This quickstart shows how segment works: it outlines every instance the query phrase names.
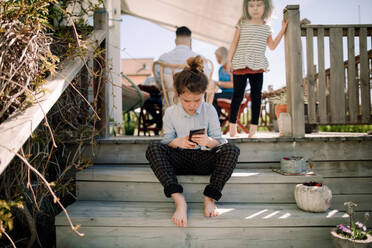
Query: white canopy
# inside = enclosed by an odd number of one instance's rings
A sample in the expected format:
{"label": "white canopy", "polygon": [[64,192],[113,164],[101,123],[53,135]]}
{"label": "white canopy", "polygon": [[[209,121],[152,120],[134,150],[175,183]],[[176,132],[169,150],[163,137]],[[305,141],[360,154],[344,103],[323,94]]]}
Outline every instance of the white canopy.
{"label": "white canopy", "polygon": [[225,46],[229,48],[234,32],[236,24],[241,15],[242,9],[242,1],[236,0],[121,0],[121,6],[122,14],[128,14],[146,19],[156,23],[166,28],[174,31],[178,26],[187,26],[192,32],[193,38],[205,41],[218,46]]}

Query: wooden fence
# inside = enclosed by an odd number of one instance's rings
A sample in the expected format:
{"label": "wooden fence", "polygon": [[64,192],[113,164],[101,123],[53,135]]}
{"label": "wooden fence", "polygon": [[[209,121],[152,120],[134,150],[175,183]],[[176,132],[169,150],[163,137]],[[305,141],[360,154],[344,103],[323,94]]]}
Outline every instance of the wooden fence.
{"label": "wooden fence", "polygon": [[[364,25],[313,25],[300,23],[300,13],[298,5],[288,5],[284,11],[284,16],[289,22],[288,28],[285,35],[286,77],[288,92],[288,108],[292,118],[292,128],[293,136],[304,136],[304,123],[313,124],[372,124],[371,111],[371,52],[367,52],[367,40],[372,34],[372,24]],[[306,63],[306,79],[304,84],[302,78],[302,44],[301,37],[306,37],[306,55],[304,59]],[[329,56],[330,68],[325,70],[326,48],[325,37],[329,37]],[[359,45],[359,56],[355,51],[355,42],[357,38]],[[346,48],[348,60],[344,62],[344,44]],[[315,69],[314,56],[316,52],[318,60]],[[316,36],[317,51],[314,51],[314,40]],[[307,104],[305,119],[304,100]],[[347,36],[347,42],[342,38]]]}

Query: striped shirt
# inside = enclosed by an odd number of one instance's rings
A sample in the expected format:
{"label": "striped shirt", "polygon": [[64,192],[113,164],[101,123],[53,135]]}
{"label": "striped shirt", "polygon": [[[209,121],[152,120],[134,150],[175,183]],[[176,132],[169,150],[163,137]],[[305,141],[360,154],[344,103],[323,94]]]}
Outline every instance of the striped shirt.
{"label": "striped shirt", "polygon": [[240,29],[240,35],[238,45],[232,61],[233,68],[234,70],[243,69],[247,67],[253,70],[268,70],[269,64],[265,54],[267,42],[267,38],[272,34],[272,30],[270,26],[266,24],[260,25],[254,24],[250,24],[248,20],[244,20],[236,27]]}

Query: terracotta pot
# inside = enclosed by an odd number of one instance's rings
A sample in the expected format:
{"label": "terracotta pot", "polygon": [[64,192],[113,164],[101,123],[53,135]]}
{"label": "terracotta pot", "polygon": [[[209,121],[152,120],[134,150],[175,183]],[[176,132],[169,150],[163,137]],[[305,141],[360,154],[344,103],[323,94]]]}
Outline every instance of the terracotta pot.
{"label": "terracotta pot", "polygon": [[332,241],[334,245],[334,247],[339,248],[365,248],[372,247],[372,236],[368,234],[367,236],[367,240],[352,240],[337,234],[335,229],[334,228],[331,232]]}
{"label": "terracotta pot", "polygon": [[302,184],[297,184],[295,190],[295,198],[297,206],[301,209],[305,211],[312,212],[324,212],[328,210],[331,204],[332,194],[331,190],[326,186],[324,185],[320,187],[314,186],[306,186]]}
{"label": "terracotta pot", "polygon": [[284,113],[282,112],[286,113],[287,111],[287,105],[285,104],[278,104],[280,105],[275,105],[275,114],[278,121],[279,119],[279,117],[280,113]]}

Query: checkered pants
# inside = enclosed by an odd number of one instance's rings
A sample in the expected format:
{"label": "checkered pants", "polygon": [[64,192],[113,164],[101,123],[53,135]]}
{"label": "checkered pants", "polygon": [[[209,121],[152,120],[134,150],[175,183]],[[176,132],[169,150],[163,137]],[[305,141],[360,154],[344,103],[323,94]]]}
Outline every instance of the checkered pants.
{"label": "checkered pants", "polygon": [[165,195],[170,198],[172,193],[183,193],[183,188],[178,182],[176,175],[211,175],[209,185],[207,185],[203,194],[218,201],[222,196],[221,192],[225,184],[230,177],[236,165],[240,151],[238,147],[233,144],[229,143],[219,146],[209,151],[201,150],[174,148],[168,146],[160,143],[151,143],[146,152],[146,157],[154,173],[163,186]]}

